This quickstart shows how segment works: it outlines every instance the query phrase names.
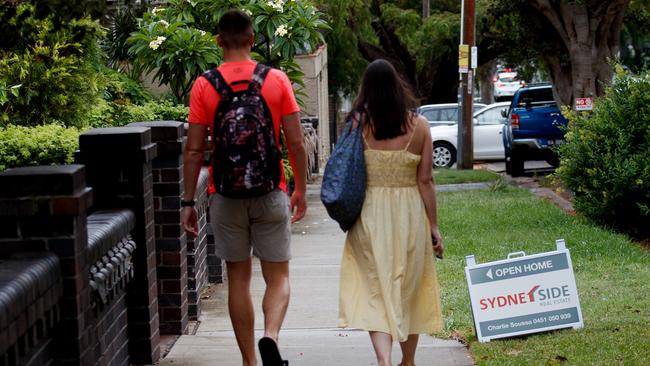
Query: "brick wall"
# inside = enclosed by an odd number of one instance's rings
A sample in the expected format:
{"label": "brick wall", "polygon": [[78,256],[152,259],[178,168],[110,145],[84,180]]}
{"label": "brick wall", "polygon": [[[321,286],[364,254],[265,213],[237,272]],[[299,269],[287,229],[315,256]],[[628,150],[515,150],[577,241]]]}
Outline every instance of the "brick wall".
{"label": "brick wall", "polygon": [[150,128],[152,132],[152,141],[158,145],[158,155],[153,161],[153,183],[157,270],[158,286],[158,297],[160,320],[160,334],[186,334],[188,323],[188,282],[187,241],[186,234],[180,223],[180,202],[184,190],[183,185],[183,150],[184,124],[180,122],[167,121],[133,123],[128,126],[137,126]]}
{"label": "brick wall", "polygon": [[[21,252],[51,252],[60,260],[60,287],[62,295],[55,313],[49,313],[32,328],[19,330],[26,335],[7,354],[0,348],[0,364],[41,365],[56,364],[101,365],[155,364],[160,358],[159,332],[185,333],[189,319],[200,317],[200,293],[209,280],[219,282],[223,279],[222,261],[214,256],[214,240],[208,219],[207,168],[201,171],[197,193],[200,235],[188,241],[180,225],[180,200],[183,189],[182,169],[183,124],[176,122],[154,122],[127,127],[90,130],[81,136],[77,161],[86,165],[22,168],[0,174],[0,259]],[[128,278],[123,276],[125,270],[116,258],[124,258],[124,236],[134,239],[126,260],[132,260]],[[107,218],[125,211],[131,226],[118,230]],[[0,328],[0,345],[6,343],[2,332]],[[101,235],[107,235],[100,244],[95,243]],[[108,291],[98,291],[103,286],[109,286]],[[97,229],[97,222],[108,226]]]}
{"label": "brick wall", "polygon": [[61,319],[54,330],[55,335],[52,346],[53,356],[58,362],[66,362],[80,364],[91,364],[92,357],[83,346],[90,342],[91,332],[84,315],[88,308],[89,284],[85,252],[87,239],[86,222],[86,211],[92,201],[91,191],[86,187],[84,166],[74,165],[62,167],[38,167],[15,169],[1,173],[0,181],[0,221],[5,225],[12,225],[14,230],[2,229],[3,234],[0,238],[0,256],[5,257],[20,252],[48,252],[56,254],[60,263],[60,272],[63,294],[59,302]]}
{"label": "brick wall", "polygon": [[208,283],[208,271],[207,267],[208,247],[208,226],[210,226],[207,220],[209,198],[207,190],[210,177],[207,168],[203,168],[198,179],[197,190],[197,207],[199,227],[199,235],[195,238],[188,238],[187,244],[188,250],[188,284],[189,316],[191,320],[198,320],[201,313],[200,295],[202,290]]}
{"label": "brick wall", "polygon": [[158,306],[153,194],[152,162],[157,154],[157,147],[152,142],[151,129],[142,127],[120,127],[89,130],[80,136],[80,151],[77,159],[86,166],[86,176],[88,183],[93,189],[96,209],[126,208],[134,212],[136,225],[131,234],[137,246],[133,255],[134,279],[129,283],[127,292],[129,348],[130,362],[137,364],[153,364],[160,358],[160,340]]}
{"label": "brick wall", "polygon": [[97,335],[97,342],[94,346],[94,355],[97,360],[96,365],[129,365],[128,341],[127,330],[128,325],[126,295],[126,291],[121,291],[116,298],[112,300],[109,306],[95,313],[95,320],[94,329]]}
{"label": "brick wall", "polygon": [[[224,280],[224,269],[223,260],[216,256],[215,240],[210,220],[209,210],[206,211],[207,233],[207,241],[206,245],[207,255],[207,261],[208,283],[222,283]],[[209,131],[209,135],[206,142],[206,148],[204,162],[204,166],[209,167],[212,163],[213,146],[211,140],[211,132]]]}

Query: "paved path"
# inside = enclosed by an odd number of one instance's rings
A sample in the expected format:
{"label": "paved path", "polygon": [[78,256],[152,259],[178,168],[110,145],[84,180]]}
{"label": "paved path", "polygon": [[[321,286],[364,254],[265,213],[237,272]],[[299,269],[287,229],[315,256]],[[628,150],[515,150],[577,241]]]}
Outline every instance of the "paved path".
{"label": "paved path", "polygon": [[[288,312],[280,338],[280,344],[283,356],[289,360],[291,366],[377,365],[367,332],[346,329],[342,330],[335,328],[337,320],[339,266],[344,239],[344,235],[333,221],[329,220],[325,211],[319,201],[319,186],[310,186],[308,193],[310,207],[306,219],[293,227],[293,259],[291,263],[291,275],[292,297]],[[231,328],[226,306],[227,290],[224,285],[215,285],[210,291],[209,298],[204,300],[204,310],[201,323],[195,335],[182,336],[161,364],[166,366],[241,365],[241,360]],[[423,366],[434,365],[473,365],[466,348],[456,341],[435,339],[424,335],[420,341],[416,363]],[[264,288],[258,263],[255,263],[252,293],[257,316],[256,321],[258,337],[262,334],[261,300]],[[394,344],[394,363],[399,362],[399,346]]]}

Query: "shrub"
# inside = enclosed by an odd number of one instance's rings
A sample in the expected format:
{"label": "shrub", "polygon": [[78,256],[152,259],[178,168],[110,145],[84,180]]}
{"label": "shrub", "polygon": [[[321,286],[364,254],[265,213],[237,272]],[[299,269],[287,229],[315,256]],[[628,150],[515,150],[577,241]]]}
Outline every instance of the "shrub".
{"label": "shrub", "polygon": [[103,49],[107,56],[109,67],[121,72],[126,72],[135,78],[136,76],[131,74],[133,57],[128,53],[129,47],[127,40],[133,32],[137,31],[138,27],[137,18],[134,9],[127,7],[122,7],[117,10],[110,23],[106,37],[103,42]]}
{"label": "shrub", "polygon": [[284,70],[291,81],[303,86],[302,73],[298,65],[293,61],[296,54],[313,52],[324,39],[321,31],[329,29],[320,12],[308,0],[167,0],[165,8],[155,8],[143,15],[140,29],[128,41],[132,46],[129,51],[135,56],[135,64],[145,72],[155,72],[155,79],[162,84],[169,84],[178,102],[186,102],[194,79],[204,71],[220,62],[222,58],[221,50],[215,44],[214,34],[218,21],[226,9],[238,8],[252,15],[256,37],[253,54],[257,61]]}
{"label": "shrub", "polygon": [[596,101],[593,113],[572,113],[566,137],[567,143],[560,147],[561,164],[557,174],[569,189],[575,193],[575,206],[578,211],[602,224],[626,231],[636,236],[650,234],[650,229],[647,224],[650,220],[650,72],[637,76],[626,74],[619,68],[615,81],[608,89],[605,96]]}
{"label": "shrub", "polygon": [[152,98],[149,92],[144,88],[140,82],[132,79],[126,74],[107,67],[101,67],[101,74],[104,99],[109,102],[114,102],[118,104],[136,104],[141,105],[151,101]]}
{"label": "shrub", "polygon": [[163,120],[171,120],[185,122],[188,116],[189,108],[182,105],[177,105],[170,101],[154,101],[148,102],[143,105],[129,104],[123,105],[104,101],[93,108],[94,111],[91,120],[91,127],[98,127],[123,126],[133,122]]}
{"label": "shrub", "polygon": [[13,167],[38,165],[71,164],[74,159],[74,153],[78,148],[78,140],[80,132],[77,128],[67,128],[59,124],[51,124],[46,126],[28,127],[11,125],[4,127],[0,127],[0,171]]}
{"label": "shrub", "polygon": [[100,87],[96,65],[101,63],[101,55],[97,40],[104,33],[98,23],[86,18],[63,21],[53,14],[43,17],[37,14],[38,8],[26,1],[16,4],[4,2],[0,7],[0,21],[2,28],[13,29],[18,33],[15,37],[4,37],[0,51],[0,79],[4,85],[20,85],[19,95],[8,100],[0,111],[0,125],[12,124],[33,126],[58,121],[68,126],[83,126],[89,111],[88,105],[94,104],[100,97]]}

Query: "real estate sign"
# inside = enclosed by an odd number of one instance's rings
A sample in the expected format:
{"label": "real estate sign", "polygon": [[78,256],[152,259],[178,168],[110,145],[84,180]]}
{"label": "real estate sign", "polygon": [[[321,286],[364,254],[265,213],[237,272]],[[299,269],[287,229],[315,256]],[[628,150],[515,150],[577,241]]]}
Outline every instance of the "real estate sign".
{"label": "real estate sign", "polygon": [[474,256],[467,256],[466,275],[477,336],[480,342],[485,342],[490,340],[563,328],[583,328],[583,322],[577,289],[569,251],[566,247],[564,240],[557,240],[556,251],[527,256],[524,252],[511,253],[506,260],[480,264],[476,264]]}

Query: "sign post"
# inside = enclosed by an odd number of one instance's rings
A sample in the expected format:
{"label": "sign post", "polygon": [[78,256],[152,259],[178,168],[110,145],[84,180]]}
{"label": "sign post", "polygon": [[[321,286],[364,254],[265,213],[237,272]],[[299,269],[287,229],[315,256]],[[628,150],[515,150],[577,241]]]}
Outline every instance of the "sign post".
{"label": "sign post", "polygon": [[466,257],[467,264],[465,268],[476,332],[480,342],[486,342],[495,339],[565,328],[583,328],[583,320],[570,255],[564,240],[556,240],[556,251],[526,256],[524,252],[510,253],[507,260],[477,264],[473,255]]}
{"label": "sign post", "polygon": [[471,47],[475,47],[475,23],[476,19],[475,8],[475,0],[462,0],[461,11],[461,44],[459,47],[459,66],[460,88],[461,93],[460,97],[457,152],[457,169],[473,169],[473,81],[472,72],[470,66],[471,57],[470,52]]}

